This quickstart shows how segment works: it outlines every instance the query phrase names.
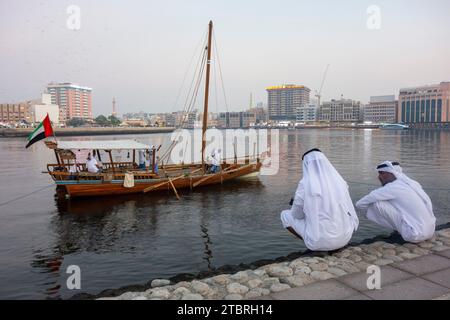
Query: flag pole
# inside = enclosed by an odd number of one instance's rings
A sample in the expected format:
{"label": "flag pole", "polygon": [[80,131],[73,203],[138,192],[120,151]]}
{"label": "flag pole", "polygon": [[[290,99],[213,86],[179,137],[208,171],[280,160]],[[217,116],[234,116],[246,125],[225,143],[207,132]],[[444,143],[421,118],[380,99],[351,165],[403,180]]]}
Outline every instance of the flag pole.
{"label": "flag pole", "polygon": [[[57,141],[55,131],[53,128],[53,125],[52,127],[53,137],[55,141],[56,145],[57,143]],[[49,118],[50,123],[52,126],[52,121],[51,123],[50,118],[48,112],[47,115]]]}

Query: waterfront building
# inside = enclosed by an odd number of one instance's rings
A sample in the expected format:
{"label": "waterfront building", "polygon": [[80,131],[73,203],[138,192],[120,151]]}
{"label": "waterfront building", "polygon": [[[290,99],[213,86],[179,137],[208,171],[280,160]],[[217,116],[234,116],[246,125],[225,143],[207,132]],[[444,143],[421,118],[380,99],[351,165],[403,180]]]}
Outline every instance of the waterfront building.
{"label": "waterfront building", "polygon": [[428,85],[417,87],[406,88],[400,89],[397,114],[399,121],[405,123],[433,123],[450,122],[450,82],[441,82],[440,84]]}
{"label": "waterfront building", "polygon": [[296,120],[300,122],[313,122],[317,121],[318,106],[311,104],[309,105],[298,108],[297,113],[297,118]]}
{"label": "waterfront building", "polygon": [[364,106],[363,113],[364,121],[378,123],[393,123],[397,122],[397,118],[396,118],[398,102],[395,98],[395,95],[386,95],[382,96],[371,96],[369,104]]}
{"label": "waterfront building", "polygon": [[166,126],[171,127],[181,127],[187,129],[192,129],[196,127],[199,120],[199,115],[196,109],[186,114],[186,113],[182,111],[177,111],[175,112],[158,114],[159,117]]}
{"label": "waterfront building", "polygon": [[266,91],[268,92],[268,106],[269,120],[280,121],[293,120],[297,120],[297,112],[300,107],[309,105],[310,101],[310,89],[302,85],[285,84],[287,85],[266,87]]}
{"label": "waterfront building", "polygon": [[218,122],[218,127],[223,128],[248,128],[256,123],[256,116],[254,112],[250,111],[244,111],[242,112],[223,112],[219,113]]}
{"label": "waterfront building", "polygon": [[42,122],[48,113],[49,117],[53,125],[59,125],[59,106],[51,103],[51,97],[49,94],[43,93],[40,99],[35,99],[17,103],[6,103],[0,104],[0,122],[12,125],[16,125],[21,123],[34,124]]}
{"label": "waterfront building", "polygon": [[258,104],[258,106],[257,107],[253,107],[248,110],[248,112],[256,114],[255,115],[255,124],[267,123],[268,121],[268,110],[261,105],[263,104]]}
{"label": "waterfront building", "polygon": [[218,119],[217,118],[213,118],[213,119],[208,120],[208,127],[211,128],[217,128],[219,126],[218,121]]}
{"label": "waterfront building", "polygon": [[60,122],[64,123],[73,118],[92,119],[92,89],[87,87],[83,87],[73,83],[50,83],[47,87],[47,91],[51,96],[51,103],[59,105],[60,111]]}
{"label": "waterfront building", "polygon": [[[207,122],[208,128],[214,128],[218,127],[218,113],[213,112],[209,112],[208,114],[208,118]],[[203,113],[198,113],[197,118],[197,120],[195,124],[195,128],[200,128],[202,127],[203,119]]]}
{"label": "waterfront building", "polygon": [[148,124],[146,120],[142,119],[128,119],[121,122],[120,126],[137,127],[146,127]]}
{"label": "waterfront building", "polygon": [[319,121],[336,122],[358,122],[362,120],[361,103],[354,100],[341,98],[340,100],[332,100],[327,102],[323,102],[320,107],[319,116]]}
{"label": "waterfront building", "polygon": [[154,116],[154,114],[148,113],[141,111],[133,113],[133,112],[123,114],[123,119],[136,119],[147,120],[151,119],[152,116]]}
{"label": "waterfront building", "polygon": [[163,116],[165,124],[168,127],[175,127],[176,125],[176,119],[175,114],[171,113],[166,113],[168,114],[164,114]]}
{"label": "waterfront building", "polygon": [[15,125],[24,122],[29,123],[33,122],[32,118],[31,107],[30,102],[21,102],[17,103],[0,103],[0,122],[11,125]]}
{"label": "waterfront building", "polygon": [[[180,121],[180,124],[182,124],[182,127],[186,129],[195,129],[198,116],[198,115],[196,110],[192,112],[190,112]],[[182,121],[183,121],[184,119],[184,123]]]}
{"label": "waterfront building", "polygon": [[51,102],[51,95],[47,93],[42,93],[41,99],[35,100],[30,103],[31,107],[32,121],[36,124],[42,122],[48,113],[49,118],[53,125],[58,126],[59,124],[60,113],[59,106]]}

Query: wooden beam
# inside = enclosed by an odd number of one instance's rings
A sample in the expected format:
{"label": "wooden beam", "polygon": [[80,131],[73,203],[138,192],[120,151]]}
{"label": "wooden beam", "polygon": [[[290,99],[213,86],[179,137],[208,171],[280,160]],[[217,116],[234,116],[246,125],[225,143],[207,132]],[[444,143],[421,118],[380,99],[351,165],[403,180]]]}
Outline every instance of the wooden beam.
{"label": "wooden beam", "polygon": [[[170,178],[168,178],[168,180],[151,186],[144,189],[143,192],[146,193],[153,190],[165,185],[169,183]],[[177,177],[171,180],[171,181],[175,181],[179,179],[184,177],[184,175],[181,175]]]}
{"label": "wooden beam", "polygon": [[210,174],[212,175],[207,175],[207,176],[194,183],[192,186],[195,187],[208,180],[214,177],[216,177],[219,175],[217,174]]}
{"label": "wooden beam", "polygon": [[[236,167],[236,164],[225,169],[220,171],[219,173],[209,175],[201,179],[193,184],[193,187],[195,187],[212,178],[213,177],[218,177],[220,172],[221,179],[222,181],[222,173],[227,172],[236,171],[231,169],[237,168]],[[243,166],[243,167],[238,168],[238,169],[246,167],[247,166]]]}
{"label": "wooden beam", "polygon": [[169,178],[168,177],[169,181],[169,182],[173,189],[178,200],[180,200],[180,198],[176,189],[171,179]]}
{"label": "wooden beam", "polygon": [[205,85],[205,89],[204,94],[205,94],[204,103],[203,117],[202,128],[202,167],[204,172],[206,171],[205,164],[205,157],[204,153],[206,145],[206,135],[208,115],[208,111],[209,89],[210,76],[211,58],[211,52],[212,38],[213,24],[210,20],[208,28],[208,43],[206,48],[207,50],[206,73]]}
{"label": "wooden beam", "polygon": [[54,149],[55,156],[58,164],[59,166],[61,163],[59,157],[59,156],[56,149]]}
{"label": "wooden beam", "polygon": [[[172,179],[168,178],[168,180],[151,186],[144,189],[143,192],[146,193],[153,190],[165,185],[165,184],[172,183],[172,182],[182,178],[186,176],[183,174]],[[193,175],[192,174],[202,170],[202,168],[190,172],[190,175]]]}
{"label": "wooden beam", "polygon": [[110,150],[106,150],[104,151],[108,152],[110,160],[111,165],[113,173],[114,174],[115,174],[115,170],[114,163],[112,155],[112,151]]}
{"label": "wooden beam", "polygon": [[152,149],[152,172],[154,175],[155,171],[155,166],[156,154],[156,150],[154,146]]}

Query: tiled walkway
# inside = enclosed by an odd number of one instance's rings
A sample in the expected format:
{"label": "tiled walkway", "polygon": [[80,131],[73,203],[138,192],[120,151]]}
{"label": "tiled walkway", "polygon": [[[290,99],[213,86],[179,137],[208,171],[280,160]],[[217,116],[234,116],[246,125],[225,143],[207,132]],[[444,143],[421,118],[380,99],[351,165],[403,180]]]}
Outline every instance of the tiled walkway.
{"label": "tiled walkway", "polygon": [[366,283],[370,274],[364,273],[349,274],[341,277],[313,283],[308,285],[287,290],[258,298],[262,300],[325,300],[329,299],[344,300],[404,300],[427,299],[450,299],[450,250],[438,252],[417,258],[380,267],[381,271],[381,288],[369,290]]}

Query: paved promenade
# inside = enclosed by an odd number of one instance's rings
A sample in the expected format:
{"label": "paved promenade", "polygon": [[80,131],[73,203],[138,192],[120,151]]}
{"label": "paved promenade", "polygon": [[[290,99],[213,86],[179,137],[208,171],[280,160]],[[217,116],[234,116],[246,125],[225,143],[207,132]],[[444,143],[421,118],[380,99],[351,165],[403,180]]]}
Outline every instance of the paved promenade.
{"label": "paved promenade", "polygon": [[261,300],[373,300],[414,300],[418,299],[422,300],[427,299],[450,300],[450,250],[444,250],[446,251],[436,252],[406,261],[398,262],[380,267],[381,271],[381,288],[369,290],[367,286],[367,278],[372,275],[364,272],[350,274],[335,278],[317,282],[301,287],[293,288],[254,299]]}

